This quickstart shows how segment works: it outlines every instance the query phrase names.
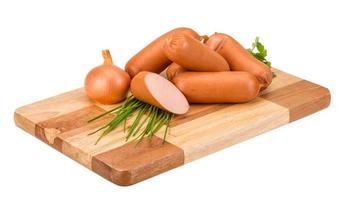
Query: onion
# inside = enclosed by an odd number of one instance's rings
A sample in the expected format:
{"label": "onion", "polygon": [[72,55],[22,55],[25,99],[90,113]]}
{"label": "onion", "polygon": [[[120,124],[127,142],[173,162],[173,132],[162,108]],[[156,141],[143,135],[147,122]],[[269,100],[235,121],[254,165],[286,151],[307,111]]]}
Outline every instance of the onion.
{"label": "onion", "polygon": [[127,93],[129,89],[130,79],[129,75],[125,71],[114,65],[110,54],[109,50],[103,50],[102,55],[104,59],[104,63],[103,64],[92,69],[87,75],[85,81],[85,90],[89,98],[102,104],[112,104],[117,103],[123,101],[126,97]]}

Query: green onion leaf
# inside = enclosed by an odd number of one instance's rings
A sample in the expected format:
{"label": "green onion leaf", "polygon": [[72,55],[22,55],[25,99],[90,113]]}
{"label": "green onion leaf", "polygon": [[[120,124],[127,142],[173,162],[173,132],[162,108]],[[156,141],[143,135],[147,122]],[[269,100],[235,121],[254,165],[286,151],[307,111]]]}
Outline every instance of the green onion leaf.
{"label": "green onion leaf", "polygon": [[[126,141],[133,137],[135,140],[139,140],[137,144],[146,136],[150,139],[162,128],[160,127],[166,126],[166,130],[165,135],[166,136],[168,129],[168,125],[172,118],[173,114],[169,112],[163,110],[157,107],[140,101],[132,96],[129,96],[121,105],[113,109],[107,111],[97,116],[88,122],[91,122],[104,116],[112,112],[115,115],[109,123],[105,125],[93,132],[87,135],[92,135],[102,130],[102,132],[95,142],[96,145],[102,138],[110,133],[123,123],[123,128],[124,132],[127,132]],[[137,115],[131,125],[127,127],[127,121],[135,114]]]}
{"label": "green onion leaf", "polygon": [[[248,52],[258,60],[264,63],[267,67],[271,68],[271,62],[266,59],[267,55],[267,49],[265,49],[265,46],[260,42],[259,41],[259,37],[256,37],[253,43],[252,42],[252,47],[251,49],[247,49]],[[275,78],[276,76],[276,75],[273,71],[272,73],[272,78]]]}

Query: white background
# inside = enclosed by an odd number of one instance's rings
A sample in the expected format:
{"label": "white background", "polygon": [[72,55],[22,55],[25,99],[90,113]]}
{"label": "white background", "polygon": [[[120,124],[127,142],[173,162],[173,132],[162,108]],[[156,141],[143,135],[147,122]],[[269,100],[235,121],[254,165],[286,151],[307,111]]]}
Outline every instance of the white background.
{"label": "white background", "polygon": [[[207,199],[339,199],[339,163],[338,98],[338,73],[339,37],[338,26],[339,12],[335,1],[211,1],[118,1],[61,1],[23,1],[9,0],[0,2],[0,123],[1,130],[0,149],[1,154],[0,175],[0,199],[155,199]],[[269,55],[274,67],[327,87],[332,92],[332,102],[329,108],[310,116],[247,141],[130,187],[122,187],[114,185],[68,158],[16,127],[13,122],[13,112],[17,107],[82,86],[85,75],[94,66],[101,64],[102,60],[100,51],[105,48],[110,48],[114,61],[121,68],[129,58],[156,37],[169,30],[180,26],[190,27],[202,34],[211,34],[216,31],[231,34],[246,46],[250,45],[254,37],[258,35],[269,50]]]}

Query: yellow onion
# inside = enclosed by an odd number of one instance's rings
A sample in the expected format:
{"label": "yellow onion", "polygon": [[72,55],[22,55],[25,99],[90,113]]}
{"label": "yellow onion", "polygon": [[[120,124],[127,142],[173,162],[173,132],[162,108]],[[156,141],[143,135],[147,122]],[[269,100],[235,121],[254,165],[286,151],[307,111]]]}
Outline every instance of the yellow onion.
{"label": "yellow onion", "polygon": [[130,83],[130,79],[129,75],[125,71],[114,65],[110,54],[109,50],[103,50],[102,55],[104,59],[104,63],[103,64],[92,69],[87,75],[85,81],[85,89],[86,93],[89,98],[102,104],[114,104],[123,101],[126,97],[129,87]]}

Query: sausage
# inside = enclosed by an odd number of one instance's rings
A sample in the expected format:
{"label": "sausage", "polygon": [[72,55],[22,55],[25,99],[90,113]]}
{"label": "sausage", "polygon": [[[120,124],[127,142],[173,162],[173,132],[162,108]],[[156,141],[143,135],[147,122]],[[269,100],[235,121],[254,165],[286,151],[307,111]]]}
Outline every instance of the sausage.
{"label": "sausage", "polygon": [[132,80],[130,89],[133,96],[139,100],[158,107],[162,109],[170,112],[176,114],[183,114],[187,112],[189,108],[189,103],[185,97],[175,85],[163,77],[158,74],[151,72],[142,71],[137,74]]}
{"label": "sausage", "polygon": [[217,52],[227,60],[229,64],[232,71],[246,71],[254,75],[259,81],[262,85],[262,90],[268,87],[272,81],[272,73],[268,66],[258,60],[254,57],[239,43],[235,39],[228,35],[221,33],[216,33],[209,37],[209,39],[204,44]]}
{"label": "sausage", "polygon": [[176,63],[172,62],[174,63],[172,63],[167,67],[166,72],[166,76],[168,80],[172,80],[176,75],[181,73],[187,71],[186,69]]}
{"label": "sausage", "polygon": [[140,51],[129,60],[125,66],[125,69],[130,76],[133,77],[141,71],[148,71],[156,73],[162,72],[171,62],[163,52],[163,47],[168,38],[171,37],[172,34],[177,33],[188,35],[197,40],[202,40],[198,33],[191,29],[183,27],[184,28],[177,28],[166,33],[155,40],[148,45]]}
{"label": "sausage", "polygon": [[183,72],[175,76],[172,81],[175,85],[185,96],[190,103],[241,103],[250,101],[257,97],[260,89],[260,85],[256,77],[248,72],[234,71],[228,71],[226,72]]}
{"label": "sausage", "polygon": [[199,41],[192,37],[186,34],[178,33],[174,33],[168,38],[164,47],[164,52],[167,57],[172,61],[180,65],[188,70],[195,71],[203,71],[207,72],[212,71],[229,71],[230,69],[228,64],[226,60],[220,55]]}

